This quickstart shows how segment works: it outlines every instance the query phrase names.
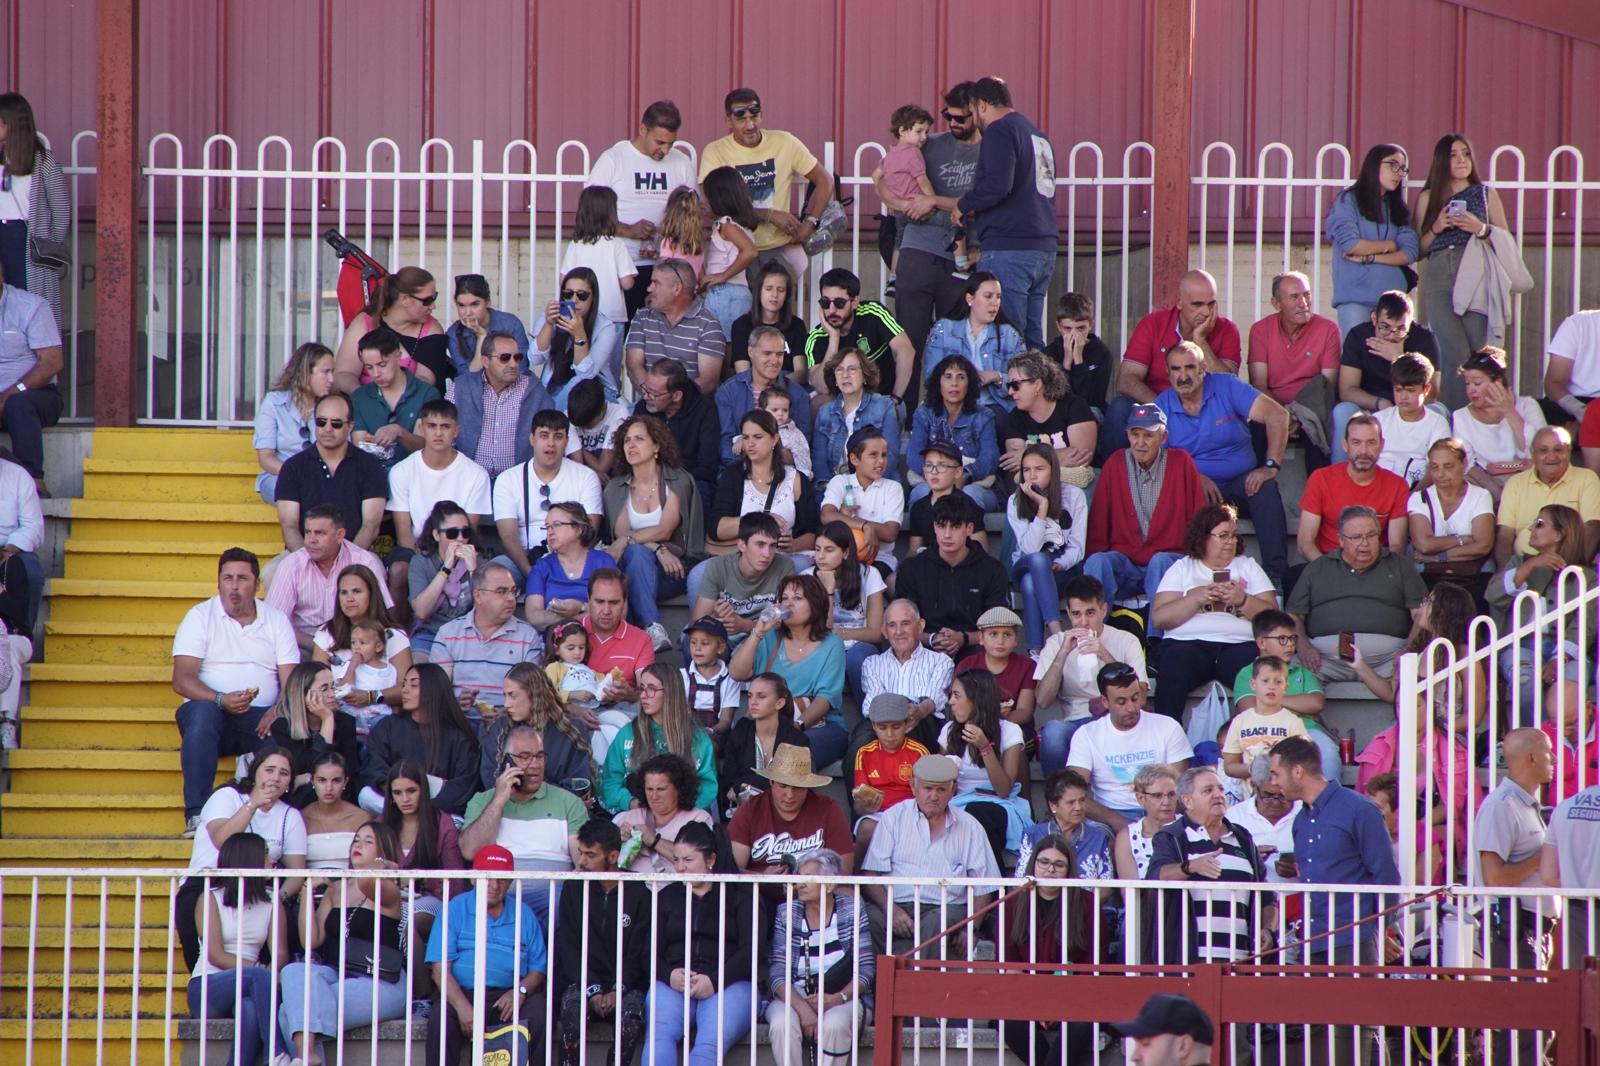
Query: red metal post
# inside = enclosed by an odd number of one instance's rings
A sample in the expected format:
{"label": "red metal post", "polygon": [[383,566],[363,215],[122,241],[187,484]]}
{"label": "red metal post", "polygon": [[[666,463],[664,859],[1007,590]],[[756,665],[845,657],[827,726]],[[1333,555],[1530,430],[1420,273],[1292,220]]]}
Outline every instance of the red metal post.
{"label": "red metal post", "polygon": [[1189,266],[1190,200],[1194,18],[1194,0],[1156,0],[1154,71],[1154,152],[1152,242],[1153,274],[1152,304],[1159,306],[1176,299],[1177,282]]}
{"label": "red metal post", "polygon": [[137,275],[137,197],[139,173],[138,112],[139,0],[100,0],[97,11],[97,187],[95,419],[99,426],[128,426],[133,424],[138,330],[136,311]]}

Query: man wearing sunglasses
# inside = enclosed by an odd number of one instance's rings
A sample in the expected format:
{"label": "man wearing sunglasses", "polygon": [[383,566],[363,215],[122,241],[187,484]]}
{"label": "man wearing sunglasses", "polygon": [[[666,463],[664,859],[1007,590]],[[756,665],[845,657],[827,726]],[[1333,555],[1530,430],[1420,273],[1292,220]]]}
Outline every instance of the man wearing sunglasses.
{"label": "man wearing sunglasses", "polygon": [[922,149],[925,167],[935,195],[896,199],[883,182],[881,167],[872,174],[875,190],[884,207],[907,216],[895,288],[895,314],[907,333],[914,351],[921,352],[939,309],[954,305],[962,289],[962,281],[952,275],[963,266],[969,270],[976,262],[976,238],[967,232],[968,263],[959,265],[952,254],[958,229],[951,217],[959,199],[970,190],[976,170],[982,137],[968,98],[972,82],[960,82],[945,93],[941,115],[949,131],[930,136]]}
{"label": "man wearing sunglasses", "polygon": [[[818,396],[831,396],[823,366],[840,351],[853,347],[867,355],[879,368],[879,392],[906,401],[911,384],[916,351],[901,325],[886,307],[876,301],[860,299],[861,286],[858,276],[844,268],[832,268],[819,278],[820,322],[807,337],[804,349],[812,386]],[[886,364],[893,361],[893,374],[888,373]]]}
{"label": "man wearing sunglasses", "polygon": [[[505,333],[490,333],[483,342],[483,369],[458,376],[447,384],[445,397],[457,405],[459,432],[455,446],[485,470],[491,480],[512,467],[529,461],[533,456],[532,435],[534,418],[542,411],[555,409],[555,404],[537,376],[528,372],[514,337]],[[579,444],[574,436],[569,451],[577,451]]]}
{"label": "man wearing sunglasses", "polygon": [[[833,195],[832,177],[803,143],[789,132],[763,129],[761,98],[753,89],[741,88],[729,92],[723,101],[729,134],[708,144],[700,155],[699,179],[702,183],[708,173],[720,166],[732,166],[746,181],[760,224],[753,235],[759,256],[747,271],[752,288],[757,288],[760,268],[774,258],[782,259],[793,277],[803,276],[807,263],[805,243],[817,229],[824,209]],[[812,190],[800,220],[787,210],[792,201],[791,188],[798,177],[810,181]]]}
{"label": "man wearing sunglasses", "polygon": [[302,547],[306,515],[318,504],[332,504],[342,516],[354,516],[359,523],[351,540],[361,548],[370,549],[381,524],[389,495],[387,474],[379,460],[349,443],[354,426],[350,401],[343,393],[334,392],[318,401],[313,413],[314,444],[284,462],[280,472],[276,504],[286,548],[292,552]]}

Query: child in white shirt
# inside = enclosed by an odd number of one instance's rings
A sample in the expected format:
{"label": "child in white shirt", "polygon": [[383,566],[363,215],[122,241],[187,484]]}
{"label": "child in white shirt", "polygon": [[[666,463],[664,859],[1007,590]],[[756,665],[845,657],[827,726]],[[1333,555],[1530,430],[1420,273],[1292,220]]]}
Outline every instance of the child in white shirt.
{"label": "child in white shirt", "polygon": [[770,386],[761,392],[759,399],[760,408],[771,414],[778,425],[780,443],[786,454],[786,461],[809,479],[814,475],[809,443],[804,433],[791,419],[791,398],[785,389],[777,386]]}
{"label": "child in white shirt", "polygon": [[722,658],[728,647],[726,629],[714,618],[706,617],[697,620],[685,629],[690,663],[681,670],[692,715],[697,724],[711,733],[714,740],[719,741],[730,730],[741,701],[741,685],[732,678],[727,665]]}
{"label": "child in white shirt", "polygon": [[1396,359],[1391,366],[1394,406],[1379,411],[1374,415],[1382,434],[1383,446],[1378,465],[1402,478],[1414,489],[1425,479],[1427,471],[1427,453],[1435,442],[1453,435],[1450,424],[1436,411],[1426,406],[1432,392],[1433,366],[1425,356],[1409,353]]}
{"label": "child in white shirt", "polygon": [[[342,708],[356,719],[358,735],[367,735],[373,726],[393,712],[382,700],[382,692],[398,684],[397,670],[386,659],[386,641],[384,628],[373,620],[361,620],[351,626],[349,658],[342,663],[336,654],[332,661],[337,674],[335,694]],[[367,705],[357,706],[347,700],[356,691],[373,693],[377,698]]]}

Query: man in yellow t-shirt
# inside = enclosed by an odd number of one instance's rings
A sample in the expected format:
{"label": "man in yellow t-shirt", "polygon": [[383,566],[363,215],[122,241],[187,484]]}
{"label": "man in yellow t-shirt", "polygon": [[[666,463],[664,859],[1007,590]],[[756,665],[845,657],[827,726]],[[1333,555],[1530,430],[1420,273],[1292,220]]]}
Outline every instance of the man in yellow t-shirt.
{"label": "man in yellow t-shirt", "polygon": [[[753,235],[759,255],[748,271],[753,286],[760,267],[775,257],[783,260],[795,278],[800,278],[806,265],[804,242],[815,232],[823,210],[833,193],[833,181],[825,169],[799,139],[786,131],[766,131],[762,124],[762,106],[757,92],[743,87],[726,94],[724,105],[729,134],[706,145],[700,156],[699,180],[703,183],[707,173],[720,166],[732,166],[746,180],[760,223]],[[787,209],[791,203],[791,187],[797,177],[809,180],[814,188],[799,220]]]}

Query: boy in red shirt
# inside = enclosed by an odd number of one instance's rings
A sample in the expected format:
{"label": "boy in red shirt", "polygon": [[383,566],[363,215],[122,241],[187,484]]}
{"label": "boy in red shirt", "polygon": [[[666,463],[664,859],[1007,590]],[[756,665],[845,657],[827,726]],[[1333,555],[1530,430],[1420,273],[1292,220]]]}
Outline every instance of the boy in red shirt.
{"label": "boy in red shirt", "polygon": [[1015,653],[1023,622],[1016,613],[1005,607],[994,607],[984,612],[977,621],[982,649],[960,660],[955,667],[955,676],[969,669],[985,669],[994,675],[1001,693],[1001,717],[1020,726],[1024,735],[1025,753],[1020,781],[1024,796],[1029,795],[1028,764],[1037,752],[1037,736],[1033,720],[1036,701],[1034,673],[1037,665],[1031,655]]}
{"label": "boy in red shirt", "polygon": [[908,721],[911,704],[906,696],[896,693],[882,693],[873,698],[866,712],[876,737],[856,751],[851,802],[860,816],[855,827],[855,853],[857,869],[868,847],[880,814],[896,804],[911,798],[912,767],[919,758],[930,753],[918,740],[908,738]]}

